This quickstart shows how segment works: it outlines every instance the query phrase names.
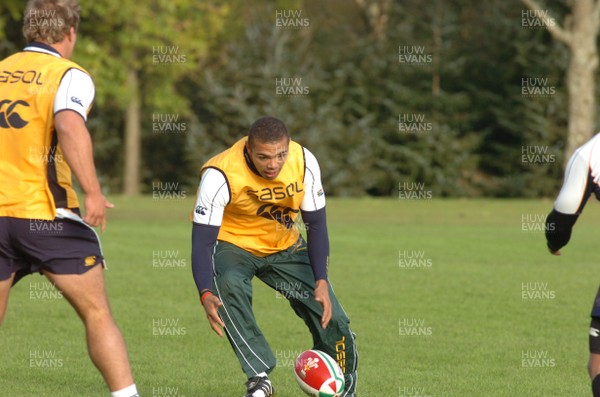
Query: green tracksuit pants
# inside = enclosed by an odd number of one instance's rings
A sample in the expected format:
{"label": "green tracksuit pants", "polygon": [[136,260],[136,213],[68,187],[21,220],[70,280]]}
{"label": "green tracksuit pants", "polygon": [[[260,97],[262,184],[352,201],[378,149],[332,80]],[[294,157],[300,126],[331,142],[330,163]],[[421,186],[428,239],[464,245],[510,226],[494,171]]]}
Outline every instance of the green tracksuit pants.
{"label": "green tracksuit pants", "polygon": [[346,387],[343,397],[354,397],[356,392],[358,355],[356,350],[355,335],[349,328],[349,319],[336,297],[330,285],[329,292],[332,308],[332,319],[325,330],[320,326],[323,308],[314,298],[315,282],[307,251],[306,243],[301,239],[296,244],[286,250],[264,257],[258,257],[230,243],[219,241],[214,251],[214,283],[216,291],[223,305],[219,310],[219,314],[225,324],[227,336],[237,356],[243,370],[249,378],[263,372],[269,373],[276,365],[276,359],[257,323],[252,308],[252,287],[251,280],[255,276],[287,298],[296,314],[303,319],[312,335],[314,348],[323,351],[338,361],[345,375]]}

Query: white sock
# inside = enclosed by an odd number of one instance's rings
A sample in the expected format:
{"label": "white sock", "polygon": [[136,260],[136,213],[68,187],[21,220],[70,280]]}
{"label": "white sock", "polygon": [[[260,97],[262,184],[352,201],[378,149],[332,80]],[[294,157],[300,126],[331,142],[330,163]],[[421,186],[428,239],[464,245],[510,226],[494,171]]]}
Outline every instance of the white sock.
{"label": "white sock", "polygon": [[256,375],[258,377],[266,377],[268,376],[266,372],[263,372]]}
{"label": "white sock", "polygon": [[138,394],[135,384],[133,384],[121,390],[120,390],[112,392],[111,395],[113,397],[139,397]]}

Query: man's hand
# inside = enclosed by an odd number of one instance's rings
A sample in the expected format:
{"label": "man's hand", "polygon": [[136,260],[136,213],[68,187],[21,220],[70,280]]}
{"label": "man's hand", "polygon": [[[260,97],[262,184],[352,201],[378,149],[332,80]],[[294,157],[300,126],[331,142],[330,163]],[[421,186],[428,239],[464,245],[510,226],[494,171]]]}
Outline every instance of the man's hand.
{"label": "man's hand", "polygon": [[315,301],[319,303],[323,306],[323,315],[321,321],[321,325],[324,330],[331,319],[332,314],[331,307],[331,303],[329,295],[328,284],[327,280],[321,279],[316,281],[316,287],[314,292],[315,296]]}
{"label": "man's hand", "polygon": [[204,298],[202,304],[204,308],[209,322],[214,332],[218,335],[222,337],[223,333],[222,328],[226,327],[221,319],[218,314],[218,308],[222,306],[222,303],[218,297],[211,294]]}
{"label": "man's hand", "polygon": [[561,254],[560,250],[553,251],[552,249],[548,248],[548,250],[551,254],[556,256],[560,256]]}
{"label": "man's hand", "polygon": [[85,215],[83,219],[86,223],[93,227],[100,226],[102,231],[104,232],[106,228],[106,208],[112,208],[115,206],[107,200],[101,193],[96,193],[92,194],[85,194]]}

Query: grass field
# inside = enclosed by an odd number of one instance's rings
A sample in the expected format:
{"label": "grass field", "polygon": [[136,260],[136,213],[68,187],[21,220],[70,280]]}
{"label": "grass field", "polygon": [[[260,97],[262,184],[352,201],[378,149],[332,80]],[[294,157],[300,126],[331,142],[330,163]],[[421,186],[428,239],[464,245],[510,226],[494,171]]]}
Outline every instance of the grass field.
{"label": "grass field", "polygon": [[[351,317],[360,352],[359,397],[534,396],[591,396],[586,370],[589,311],[598,286],[600,204],[590,202],[561,258],[547,254],[540,221],[551,209],[552,201],[328,199],[328,212],[331,248],[330,276],[337,295]],[[220,339],[210,330],[198,300],[190,269],[190,227],[188,216],[193,200],[115,199],[116,208],[110,212],[108,230],[102,237],[109,268],[106,275],[114,315],[126,338],[136,378],[142,397],[242,397],[244,377],[226,339]],[[63,298],[47,286],[40,275],[26,277],[13,289],[5,324],[0,330],[0,395],[14,397],[92,397],[109,395],[86,353],[82,325]],[[255,313],[280,363],[271,376],[280,397],[301,396],[293,378],[292,363],[298,352],[311,347],[309,333],[284,300],[259,282],[255,282]]]}

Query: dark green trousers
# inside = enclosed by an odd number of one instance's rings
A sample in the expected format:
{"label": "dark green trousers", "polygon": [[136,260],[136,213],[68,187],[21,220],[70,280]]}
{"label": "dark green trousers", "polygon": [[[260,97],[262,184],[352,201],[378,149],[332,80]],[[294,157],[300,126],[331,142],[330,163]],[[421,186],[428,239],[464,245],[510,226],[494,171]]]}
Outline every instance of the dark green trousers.
{"label": "dark green trousers", "polygon": [[349,329],[349,319],[336,297],[330,285],[329,291],[332,307],[332,318],[326,329],[322,329],[320,322],[323,311],[322,307],[314,298],[315,283],[304,240],[300,239],[297,244],[284,251],[264,257],[257,257],[230,243],[219,241],[215,249],[214,257],[215,289],[223,305],[219,310],[219,314],[225,324],[227,336],[237,356],[243,370],[249,378],[263,372],[271,372],[276,365],[276,359],[257,323],[252,308],[252,280],[254,275],[286,297],[297,315],[303,319],[312,335],[314,348],[325,352],[338,361],[345,375],[346,385],[344,397],[354,397],[356,388],[358,356],[355,343],[355,334]]}

